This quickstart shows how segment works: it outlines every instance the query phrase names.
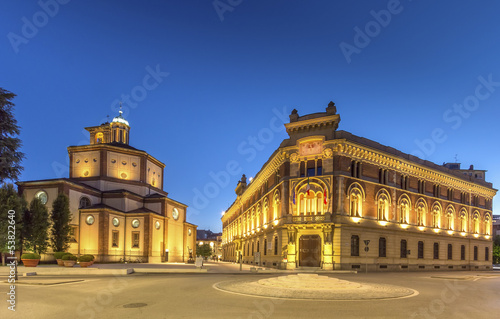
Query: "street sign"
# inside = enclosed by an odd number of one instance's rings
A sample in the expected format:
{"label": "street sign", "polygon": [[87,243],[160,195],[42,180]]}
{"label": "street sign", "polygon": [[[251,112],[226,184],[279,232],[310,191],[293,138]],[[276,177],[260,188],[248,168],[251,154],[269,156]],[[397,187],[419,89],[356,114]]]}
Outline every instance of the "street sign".
{"label": "street sign", "polygon": [[364,240],[364,243],[367,247],[369,245],[370,241],[371,240]]}
{"label": "street sign", "polygon": [[364,249],[366,253],[367,252],[369,251],[369,247],[365,247]]}

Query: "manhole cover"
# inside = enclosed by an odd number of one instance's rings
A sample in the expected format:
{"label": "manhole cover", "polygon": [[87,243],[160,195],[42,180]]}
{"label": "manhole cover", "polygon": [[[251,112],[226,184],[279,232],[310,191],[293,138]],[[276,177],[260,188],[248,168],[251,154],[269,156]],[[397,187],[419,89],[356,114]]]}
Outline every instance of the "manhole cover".
{"label": "manhole cover", "polygon": [[129,303],[131,304],[127,304],[123,305],[123,308],[138,308],[147,306],[147,304],[145,303]]}

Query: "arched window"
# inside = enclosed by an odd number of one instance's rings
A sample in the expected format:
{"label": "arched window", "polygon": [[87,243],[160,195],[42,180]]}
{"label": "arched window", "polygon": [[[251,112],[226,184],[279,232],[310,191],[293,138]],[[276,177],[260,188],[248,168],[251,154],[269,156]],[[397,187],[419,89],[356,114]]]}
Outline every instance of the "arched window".
{"label": "arched window", "polygon": [[315,214],[318,215],[322,215],[323,213],[323,193],[319,192],[317,193],[316,194],[316,207]]}
{"label": "arched window", "polygon": [[417,225],[420,226],[425,226],[426,207],[425,201],[421,199],[417,201],[416,205],[416,209]]}
{"label": "arched window", "polygon": [[251,214],[251,230],[253,231],[255,228],[255,209],[252,209]]}
{"label": "arched window", "polygon": [[440,228],[441,222],[440,224],[441,212],[441,208],[439,204],[435,204],[433,207],[432,214],[433,214],[432,219],[432,227],[435,228]]}
{"label": "arched window", "polygon": [[479,212],[475,211],[473,215],[473,230],[475,234],[479,234],[480,229],[479,226]]}
{"label": "arched window", "polygon": [[100,132],[96,134],[95,139],[96,139],[95,143],[97,144],[102,143],[104,142],[103,137],[103,133]]}
{"label": "arched window", "polygon": [[352,189],[351,189],[349,198],[350,200],[350,216],[355,217],[362,217],[362,211],[363,195],[360,189],[358,188],[354,188]]}
{"label": "arched window", "polygon": [[462,209],[460,213],[460,231],[462,232],[466,232],[467,230],[467,213],[465,209]]}
{"label": "arched window", "polygon": [[280,201],[280,194],[279,192],[275,192],[274,194],[273,203],[273,220],[278,220],[279,209]]}
{"label": "arched window", "polygon": [[491,235],[491,218],[489,214],[486,214],[485,219],[485,234],[487,235]]}
{"label": "arched window", "polygon": [[79,207],[80,209],[89,207],[91,206],[91,202],[89,198],[85,196],[83,196],[80,198]]}
{"label": "arched window", "polygon": [[399,209],[400,223],[403,224],[409,224],[410,206],[409,200],[407,198],[403,198],[401,199],[400,200]]}
{"label": "arched window", "polygon": [[388,195],[386,191],[384,189],[382,193],[381,191],[378,197],[377,203],[378,219],[381,221],[388,221],[389,217],[389,210],[390,200]]}
{"label": "arched window", "polygon": [[264,199],[263,208],[263,225],[266,225],[268,222],[269,207],[268,200],[267,198]]}
{"label": "arched window", "polygon": [[454,212],[455,212],[453,207],[451,206],[450,205],[447,209],[446,214],[446,226],[448,230],[454,230]]}
{"label": "arched window", "polygon": [[260,204],[257,205],[256,214],[256,227],[260,229],[262,216]]}

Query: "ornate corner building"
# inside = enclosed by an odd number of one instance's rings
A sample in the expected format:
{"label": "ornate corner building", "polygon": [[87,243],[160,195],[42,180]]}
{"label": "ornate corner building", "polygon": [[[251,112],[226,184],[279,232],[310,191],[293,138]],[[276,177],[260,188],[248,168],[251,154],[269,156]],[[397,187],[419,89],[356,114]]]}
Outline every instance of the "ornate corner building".
{"label": "ornate corner building", "polygon": [[236,188],[237,198],[221,218],[223,226],[223,259],[265,266],[292,269],[299,267],[317,267],[342,270],[360,269],[374,271],[397,270],[437,270],[490,269],[492,264],[492,200],[497,191],[485,180],[485,170],[461,169],[459,163],[450,163],[440,166],[344,131],[337,130],[340,120],[334,103],[330,102],[325,112],[299,116],[295,109],[290,116],[290,123],[285,124],[289,138],[285,139],[249,184],[244,175]]}
{"label": "ornate corner building", "polygon": [[59,193],[64,193],[69,197],[72,216],[72,241],[69,251],[75,254],[94,254],[100,262],[109,262],[127,260],[146,262],[177,261],[187,261],[196,249],[196,226],[187,222],[186,217],[187,206],[168,197],[168,193],[163,190],[165,165],[154,157],[129,145],[130,125],[121,114],[103,125],[85,128],[90,132],[90,145],[68,147],[70,178],[18,182],[19,193],[23,194],[29,203],[36,196],[51,210],[52,203]]}

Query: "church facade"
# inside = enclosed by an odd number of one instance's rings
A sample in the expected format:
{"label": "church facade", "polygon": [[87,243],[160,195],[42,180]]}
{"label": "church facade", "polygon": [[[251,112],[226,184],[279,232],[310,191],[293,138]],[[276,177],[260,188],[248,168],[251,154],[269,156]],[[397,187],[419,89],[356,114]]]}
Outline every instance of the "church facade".
{"label": "church facade", "polygon": [[289,138],[284,140],[250,183],[244,175],[235,189],[237,197],[221,218],[223,226],[223,260],[290,269],[309,267],[325,269],[382,271],[393,270],[439,270],[490,269],[492,264],[492,200],[497,191],[485,180],[485,170],[461,169],[458,163],[438,165],[401,152],[395,149],[338,129],[340,118],[334,103],[330,102],[325,112],[299,116],[295,109],[290,116],[290,123],[285,124]]}
{"label": "church facade", "polygon": [[[50,212],[52,203],[59,193],[64,193],[69,197],[72,216],[72,240],[69,252],[76,254],[94,254],[99,262],[113,262],[123,260],[138,262],[162,262],[166,261],[183,262],[195,255],[197,226],[187,222],[186,217],[187,206],[168,197],[168,193],[163,190],[165,164],[146,152],[135,148],[129,145],[130,125],[121,114],[103,125],[85,128],[90,134],[90,145],[74,146],[68,147],[70,169],[69,178],[18,182],[19,193],[24,195],[28,203],[36,196],[45,204]],[[44,258],[50,258],[48,253]]]}

